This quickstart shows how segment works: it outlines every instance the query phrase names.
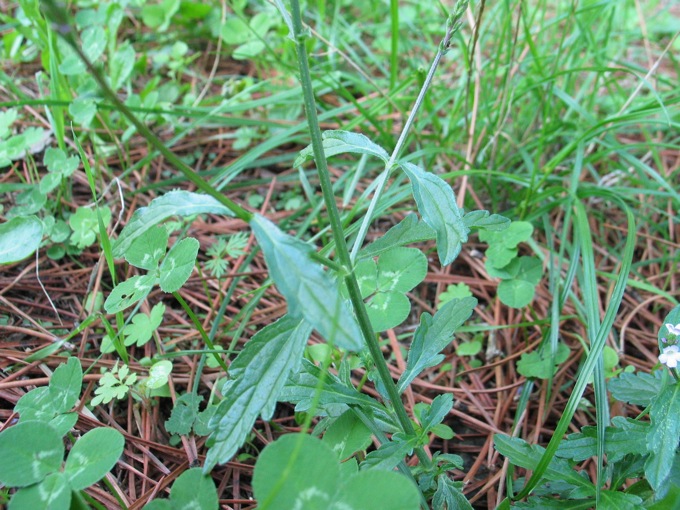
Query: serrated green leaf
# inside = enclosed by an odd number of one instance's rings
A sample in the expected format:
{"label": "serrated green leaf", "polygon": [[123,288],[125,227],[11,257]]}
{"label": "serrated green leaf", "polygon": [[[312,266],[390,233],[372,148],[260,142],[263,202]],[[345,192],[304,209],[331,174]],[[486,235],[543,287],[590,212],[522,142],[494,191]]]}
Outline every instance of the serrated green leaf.
{"label": "serrated green leaf", "polygon": [[[377,157],[387,163],[389,159],[389,154],[381,147],[373,142],[364,135],[347,131],[335,130],[322,132],[323,148],[326,159],[338,154],[348,153],[363,154]],[[296,159],[293,166],[297,168],[314,157],[312,144],[302,150]]]}
{"label": "serrated green leaf", "polygon": [[174,244],[161,263],[159,281],[160,288],[165,292],[170,293],[178,291],[186,282],[189,278],[194,268],[200,244],[195,238],[186,238]]}
{"label": "serrated green leaf", "polygon": [[336,419],[332,423],[325,432],[322,441],[332,448],[338,459],[342,460],[352,455],[359,450],[363,450],[371,444],[372,436],[371,432],[356,415],[353,411],[348,410]]}
{"label": "serrated green leaf", "polygon": [[[629,454],[638,454],[646,450],[646,439],[650,424],[620,417],[614,417],[612,421],[615,426],[606,426],[605,437],[605,452],[609,462],[616,462]],[[555,456],[579,462],[597,455],[597,427],[584,427],[580,433],[571,434],[561,442]]]}
{"label": "serrated green leaf", "polygon": [[64,445],[60,436],[46,423],[38,421],[26,421],[13,426],[0,433],[0,448],[6,461],[0,463],[0,483],[10,487],[24,487],[42,481],[48,474],[60,470],[64,454]]}
{"label": "serrated green leaf", "polygon": [[7,264],[17,262],[33,254],[38,248],[42,239],[43,229],[43,223],[35,216],[18,216],[0,225],[0,264]]}
{"label": "serrated green leaf", "polygon": [[77,97],[68,107],[69,114],[73,117],[74,122],[84,127],[89,127],[97,112],[97,107],[96,102],[93,98],[85,97]]}
{"label": "serrated green leaf", "polygon": [[437,477],[437,489],[433,497],[432,504],[433,510],[455,509],[458,510],[472,510],[472,506],[462,492],[463,482],[455,482],[449,478],[447,474],[443,473]]}
{"label": "serrated green leaf", "polygon": [[43,159],[43,162],[50,172],[58,174],[65,177],[71,176],[78,167],[80,161],[79,157],[75,155],[68,157],[65,152],[58,148],[50,148],[46,149]]}
{"label": "serrated green leaf", "polygon": [[150,274],[139,276],[134,276],[125,281],[118,284],[112,291],[107,298],[104,304],[105,311],[110,314],[119,312],[131,306],[148,295],[156,281],[156,277]]}
{"label": "serrated green leaf", "polygon": [[255,214],[250,224],[263,251],[271,276],[282,295],[286,298],[289,315],[297,317],[302,317],[320,333],[327,341],[344,349],[357,351],[362,348],[362,336],[355,318],[348,308],[339,291],[337,283],[309,256],[313,248],[307,244],[284,233],[274,224],[262,216]]}
{"label": "serrated green leaf", "polygon": [[377,256],[395,247],[402,246],[413,243],[426,241],[435,239],[436,235],[435,231],[426,223],[422,220],[419,220],[416,214],[412,213],[404,218],[401,222],[388,230],[384,235],[362,249],[358,255],[358,259],[363,259]]}
{"label": "serrated green leaf", "polygon": [[392,435],[392,441],[384,443],[376,450],[371,451],[367,454],[365,459],[360,465],[360,470],[381,470],[390,471],[394,469],[407,455],[411,455],[413,450],[418,442],[416,437],[400,438],[398,434]]}
{"label": "serrated green leaf", "polygon": [[210,510],[219,508],[218,494],[212,478],[203,474],[201,468],[194,468],[186,471],[175,481],[171,489],[170,498],[173,509],[191,509]]}
{"label": "serrated green leaf", "polygon": [[123,333],[125,338],[124,345],[129,346],[135,344],[140,347],[147,343],[151,339],[153,334],[162,322],[166,307],[163,303],[157,303],[151,310],[150,315],[140,312],[134,315],[131,322],[123,328]]}
{"label": "serrated green leaf", "polygon": [[[496,450],[509,459],[514,465],[522,467],[526,469],[533,470],[538,464],[545,450],[543,447],[529,444],[521,438],[515,438],[502,434],[496,434],[494,437],[494,443]],[[544,477],[549,480],[564,481],[578,487],[585,488],[594,492],[594,486],[590,481],[580,476],[565,460],[554,457],[551,461],[544,474]]]}
{"label": "serrated green leaf", "polygon": [[501,232],[485,231],[480,231],[479,236],[481,241],[486,242],[490,245],[500,245],[506,248],[515,248],[519,243],[524,242],[530,239],[533,232],[533,224],[523,221],[513,221],[508,227]]}
{"label": "serrated green leaf", "polygon": [[309,410],[318,393],[318,405],[323,406],[336,404],[353,405],[359,406],[365,409],[372,408],[379,410],[383,409],[380,403],[367,395],[358,392],[355,388],[345,385],[334,375],[329,373],[325,374],[321,383],[321,369],[307,360],[303,359],[301,369],[292,375],[279,396],[279,401],[296,403],[296,411],[303,412]]}
{"label": "serrated green leaf", "polygon": [[439,395],[433,399],[431,405],[427,406],[424,412],[422,412],[419,420],[423,430],[427,432],[437,425],[441,424],[453,407],[453,395],[449,393]]}
{"label": "serrated green leaf", "polygon": [[451,342],[453,333],[468,319],[477,303],[476,299],[471,297],[460,299],[453,299],[440,308],[438,312],[433,316],[426,312],[421,315],[421,322],[414,335],[407,359],[407,366],[399,380],[398,385],[399,392],[403,392],[413,379],[419,375],[423,370],[440,362],[444,357],[439,353]]}
{"label": "serrated green leaf", "polygon": [[58,471],[49,474],[41,482],[19,490],[14,495],[9,503],[8,510],[22,510],[29,509],[34,510],[69,509],[71,504],[72,492],[68,479],[65,474]]}
{"label": "serrated green leaf", "polygon": [[99,231],[98,214],[100,214],[105,227],[111,221],[111,210],[106,206],[102,206],[95,210],[87,207],[79,207],[73,215],[69,219],[69,225],[73,231],[71,238],[71,242],[81,249],[89,246],[94,243],[96,239],[96,235]]}
{"label": "serrated green leaf", "polygon": [[172,410],[170,418],[165,423],[166,431],[171,434],[188,435],[191,431],[199,412],[199,405],[203,398],[202,396],[191,393],[186,393],[177,399]]}
{"label": "serrated green leaf", "polygon": [[204,470],[208,472],[218,463],[224,463],[231,459],[248,435],[259,414],[266,420],[271,418],[278,398],[290,374],[298,368],[305,346],[311,332],[311,327],[303,320],[287,315],[262,329],[251,338],[230,366],[230,374],[232,378],[223,390],[224,397],[218,406],[210,423],[214,444],[208,453]]}
{"label": "serrated green leaf", "polygon": [[460,299],[467,297],[472,297],[473,295],[470,289],[470,287],[466,284],[462,282],[454,285],[451,284],[447,286],[446,290],[439,295],[438,309],[442,307],[446,303],[456,298]]}
{"label": "serrated green leaf", "polygon": [[607,383],[608,388],[612,395],[617,400],[644,407],[648,406],[661,392],[664,387],[664,383],[661,378],[663,373],[658,371],[653,374],[642,373],[622,373],[615,378],[610,379]]}
{"label": "serrated green leaf", "polygon": [[651,421],[651,425],[647,440],[647,448],[650,454],[645,466],[645,475],[650,484],[655,491],[660,491],[670,473],[680,440],[680,393],[680,383],[675,383],[664,388],[656,400],[652,402],[649,412]]}
{"label": "serrated green leaf", "polygon": [[161,259],[166,253],[169,235],[166,229],[159,226],[155,226],[150,229],[142,236],[135,239],[131,243],[129,248],[124,255],[125,259],[133,266],[151,271],[156,269]]}
{"label": "serrated green leaf", "polygon": [[122,258],[129,248],[133,240],[143,235],[152,227],[172,216],[179,216],[184,217],[199,214],[209,213],[222,215],[233,216],[232,212],[214,198],[208,195],[185,191],[171,191],[162,196],[155,199],[148,206],[136,210],[131,219],[127,224],[112,247],[114,257]]}
{"label": "serrated green leaf", "polygon": [[546,349],[542,352],[537,351],[527,352],[523,353],[517,364],[517,371],[525,377],[532,378],[549,379],[557,371],[558,365],[564,362],[569,357],[570,351],[568,347],[564,343],[560,342],[554,360],[553,366],[551,366],[550,356]]}
{"label": "serrated green leaf", "polygon": [[4,111],[0,112],[0,140],[7,138],[11,132],[10,128],[15,121],[17,120],[18,116],[18,112],[15,108],[11,108]]}
{"label": "serrated green leaf", "polygon": [[462,243],[467,242],[469,229],[465,224],[460,210],[457,205],[452,188],[443,180],[434,174],[425,171],[412,163],[400,163],[411,182],[412,190],[418,209],[424,220],[436,233],[437,250],[441,264],[445,266],[453,262],[460,252],[462,247]]}
{"label": "serrated green leaf", "polygon": [[100,427],[90,431],[77,441],[69,453],[64,468],[64,474],[68,477],[71,488],[76,491],[84,489],[95,483],[105,476],[114,466],[123,452],[124,444],[124,436],[114,428]]}

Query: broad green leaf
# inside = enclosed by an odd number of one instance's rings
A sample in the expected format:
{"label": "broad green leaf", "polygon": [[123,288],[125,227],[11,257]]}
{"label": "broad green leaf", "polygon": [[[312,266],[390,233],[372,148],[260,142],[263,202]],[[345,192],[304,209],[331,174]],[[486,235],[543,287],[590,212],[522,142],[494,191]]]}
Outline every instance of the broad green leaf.
{"label": "broad green leaf", "polygon": [[378,287],[380,291],[392,291],[407,292],[423,281],[427,273],[427,258],[420,250],[413,248],[397,247],[381,254],[377,263],[378,279]]}
{"label": "broad green leaf", "polygon": [[340,470],[338,460],[330,448],[317,438],[302,434],[287,434],[265,447],[260,454],[256,465],[252,483],[255,497],[260,504],[267,502],[270,508],[280,509],[329,510],[333,505],[340,482]]}
{"label": "broad green leaf", "polygon": [[125,281],[118,284],[112,291],[105,301],[104,306],[106,312],[110,314],[119,312],[131,306],[148,295],[156,281],[156,277],[151,274],[140,276],[134,276]]}
{"label": "broad green leaf", "polygon": [[148,390],[158,389],[168,383],[169,376],[173,368],[172,362],[168,360],[160,360],[152,365],[149,370],[149,377],[143,382]]}
{"label": "broad green leaf", "polygon": [[172,504],[172,508],[176,510],[183,509],[211,510],[219,507],[218,495],[212,478],[203,474],[201,468],[192,468],[181,474],[173,484],[170,494],[170,499]]}
{"label": "broad green leaf", "polygon": [[184,217],[199,214],[209,213],[233,216],[232,212],[214,198],[208,195],[185,191],[171,191],[153,200],[149,206],[137,209],[112,247],[114,257],[119,258],[123,257],[134,240],[143,235],[152,227],[172,216],[179,216]]}
{"label": "broad green leaf", "polygon": [[509,219],[503,216],[495,214],[489,215],[489,212],[484,210],[476,210],[465,214],[462,219],[469,229],[476,228],[481,230],[500,231],[506,230],[511,223]]}
{"label": "broad green leaf", "polygon": [[70,451],[64,467],[64,474],[68,477],[70,485],[73,490],[82,490],[97,482],[107,474],[114,466],[123,452],[124,446],[124,436],[114,428],[100,427],[90,431],[78,440]]}
{"label": "broad green leaf", "polygon": [[453,262],[460,252],[463,244],[468,238],[469,228],[465,225],[461,212],[456,203],[455,197],[451,186],[442,179],[434,174],[425,171],[412,163],[400,163],[411,182],[413,195],[423,220],[436,232],[437,249],[440,261],[444,266]]}
{"label": "broad green leaf", "polygon": [[473,341],[461,342],[456,350],[456,354],[459,356],[475,356],[481,352],[482,348],[482,344],[480,340],[471,340]]}
{"label": "broad green leaf", "polygon": [[143,510],[175,510],[171,503],[169,499],[155,499],[143,506]]}
{"label": "broad green leaf", "polygon": [[59,174],[65,177],[71,176],[78,167],[80,161],[79,157],[74,155],[69,157],[61,149],[49,147],[51,148],[46,149],[45,154],[43,158],[43,162],[50,172],[53,173]]}
{"label": "broad green leaf", "polygon": [[63,177],[60,173],[48,173],[43,176],[39,184],[38,188],[41,194],[46,195],[50,193],[60,185],[62,181]]}
{"label": "broad green leaf", "polygon": [[109,74],[111,81],[111,86],[114,91],[116,91],[123,86],[128,79],[131,73],[135,63],[136,53],[129,41],[125,41],[118,47],[109,63]]}
{"label": "broad green leaf", "polygon": [[18,111],[13,108],[0,112],[0,140],[7,138],[10,133],[11,135],[11,127],[13,123],[17,120],[18,116]]}
{"label": "broad green leaf", "polygon": [[420,506],[420,498],[419,491],[413,483],[402,474],[388,471],[362,471],[346,479],[340,478],[344,482],[336,496],[334,503],[330,506],[330,510],[344,510],[348,509],[365,510],[418,510]]}
{"label": "broad green leaf", "polygon": [[171,434],[188,435],[191,431],[199,412],[199,405],[203,398],[202,396],[191,393],[186,393],[177,399],[172,410],[170,418],[165,423],[166,431]]}
{"label": "broad green leaf", "polygon": [[410,301],[407,296],[399,292],[379,292],[372,297],[366,304],[366,309],[373,328],[375,332],[385,331],[395,327],[402,323],[408,317],[411,307]]}
{"label": "broad green leaf", "polygon": [[421,322],[414,335],[408,355],[406,368],[399,380],[398,385],[399,392],[403,392],[406,388],[424,369],[435,365],[443,360],[443,355],[439,354],[452,340],[452,336],[456,329],[462,325],[464,321],[468,319],[477,303],[476,299],[471,297],[460,299],[453,299],[440,308],[433,317],[425,311],[421,316]]}
{"label": "broad green leaf", "polygon": [[168,27],[172,17],[177,11],[180,5],[180,0],[164,0],[159,4],[145,4],[141,12],[143,23],[150,28],[163,33]]}
{"label": "broad green leaf", "polygon": [[69,105],[68,110],[75,123],[85,127],[89,127],[97,112],[97,107],[96,102],[93,98],[85,97],[78,97]]}
{"label": "broad green leaf", "polygon": [[613,397],[617,400],[644,407],[648,406],[661,392],[664,387],[661,371],[657,371],[653,374],[641,373],[622,373],[615,378],[610,379],[606,384]]}
{"label": "broad green leaf", "polygon": [[[359,261],[355,266],[355,275],[362,298],[366,298],[376,292],[378,284],[378,276],[377,263],[372,259],[365,259]],[[349,298],[347,291],[346,286],[342,285],[341,289],[345,297]]]}
{"label": "broad green leaf", "polygon": [[160,226],[155,226],[150,229],[142,236],[137,238],[130,244],[129,248],[124,255],[125,259],[133,266],[151,271],[156,269],[161,259],[166,253],[169,235],[166,229]]}
{"label": "broad green leaf", "polygon": [[107,39],[104,30],[101,26],[91,26],[84,30],[81,37],[82,48],[85,54],[91,62],[96,62],[102,54],[106,46]]}
{"label": "broad green leaf", "polygon": [[479,236],[481,241],[486,242],[490,245],[500,245],[507,248],[515,248],[519,243],[529,241],[533,232],[533,225],[525,221],[513,221],[503,230],[499,232],[488,230],[480,231]]}
{"label": "broad green leaf", "polygon": [[355,318],[348,308],[339,291],[337,283],[310,257],[313,247],[284,233],[274,224],[262,216],[255,214],[250,224],[264,254],[271,276],[282,295],[286,298],[289,315],[296,317],[302,317],[311,325],[330,343],[348,350],[359,351],[362,347],[362,336]]}
{"label": "broad green leaf", "polygon": [[645,466],[645,474],[650,484],[655,491],[659,491],[669,475],[677,450],[680,439],[680,383],[675,383],[664,388],[656,400],[652,402],[650,410],[651,427],[647,439],[647,448],[650,454]]}
{"label": "broad green leaf", "polygon": [[265,43],[258,39],[249,41],[239,46],[233,50],[232,54],[232,58],[236,60],[246,60],[251,59],[255,57],[264,51],[266,47]]}
{"label": "broad green leaf", "polygon": [[58,414],[47,423],[62,437],[66,435],[74,427],[77,422],[78,418],[78,412],[71,412],[65,413]]}
{"label": "broad green leaf", "polygon": [[302,360],[302,366],[300,370],[292,375],[279,396],[279,401],[296,403],[296,411],[303,412],[309,410],[318,393],[318,405],[322,406],[338,404],[355,405],[365,409],[372,408],[379,410],[383,409],[382,405],[376,400],[369,396],[358,392],[355,388],[345,385],[334,374],[326,373],[321,383],[321,369],[307,360]]}
{"label": "broad green leaf", "polygon": [[535,285],[527,281],[518,279],[511,279],[507,280],[503,280],[499,283],[497,291],[499,299],[506,305],[515,308],[522,308],[528,305],[533,300],[535,292]]}
{"label": "broad green leaf", "polygon": [[15,405],[14,411],[19,413],[20,417],[20,421],[25,421],[34,420],[48,422],[52,419],[60,412],[56,408],[50,393],[49,387],[40,387],[32,390],[22,396]]}
{"label": "broad green leaf", "polygon": [[[526,469],[533,470],[538,464],[545,450],[543,447],[529,444],[521,438],[515,438],[502,434],[497,434],[493,437],[496,450],[506,457],[515,465]],[[590,481],[582,477],[568,464],[566,460],[554,457],[545,472],[544,477],[549,480],[560,481],[564,481],[578,487],[589,489],[595,489]]]}
{"label": "broad green leaf", "polygon": [[64,454],[64,445],[60,436],[46,423],[35,421],[26,421],[18,424],[4,430],[0,435],[0,450],[5,461],[0,463],[0,483],[10,487],[24,487],[42,481],[48,474],[60,470]]}
{"label": "broad green leaf", "polygon": [[530,378],[548,379],[557,372],[558,365],[562,363],[568,359],[571,350],[564,343],[560,342],[554,360],[554,364],[551,365],[550,356],[546,348],[541,353],[537,350],[523,353],[517,364],[517,371],[525,377]]}
{"label": "broad green leaf", "polygon": [[366,449],[371,443],[372,433],[356,415],[353,411],[347,410],[332,423],[325,432],[322,441],[332,448],[338,459],[342,460],[354,454],[355,452]]}
{"label": "broad green leaf", "polygon": [[43,229],[43,223],[35,216],[20,216],[12,219],[7,222],[0,225],[0,264],[7,264],[19,261],[33,254],[38,248],[42,239]]}
{"label": "broad green leaf", "polygon": [[60,365],[55,370],[50,379],[49,388],[49,396],[56,411],[62,413],[71,410],[75,405],[80,395],[83,375],[81,365],[79,359],[75,357],[70,357],[66,363]]}
{"label": "broad green leaf", "polygon": [[[595,498],[581,499],[571,499],[567,500],[561,499],[557,499],[550,497],[536,497],[532,496],[525,502],[517,502],[511,508],[509,504],[507,506],[499,505],[498,510],[522,509],[545,510],[592,510],[595,506]],[[555,482],[552,482],[551,487],[555,487]]]}
{"label": "broad green leaf", "polygon": [[[327,159],[334,155],[346,153],[364,154],[377,157],[387,163],[389,160],[389,154],[381,147],[362,134],[338,130],[331,130],[322,133],[324,154]],[[312,144],[300,152],[293,165],[297,168],[314,157]]]}
{"label": "broad green leaf", "polygon": [[125,338],[124,345],[129,346],[135,344],[140,347],[147,343],[151,339],[154,332],[161,324],[166,309],[164,303],[157,303],[152,309],[149,316],[141,311],[135,314],[130,323],[124,327],[123,331]]}
{"label": "broad green leaf", "polygon": [[195,238],[186,238],[174,244],[163,260],[160,267],[159,286],[165,292],[170,293],[178,291],[186,282],[189,278],[194,268],[200,244]]}
{"label": "broad green leaf", "polygon": [[412,213],[404,218],[401,222],[387,231],[384,235],[362,249],[358,255],[359,259],[374,257],[395,247],[402,246],[413,243],[427,241],[435,239],[436,233],[429,225],[422,220],[419,220],[416,214]]}
{"label": "broad green leaf", "polygon": [[251,30],[248,24],[244,20],[237,16],[229,16],[222,25],[220,33],[220,36],[225,43],[232,45],[240,45],[246,43],[252,36]]}
{"label": "broad green leaf", "polygon": [[207,456],[204,471],[207,472],[218,463],[224,463],[230,460],[247,437],[259,414],[265,420],[269,420],[273,414],[276,402],[290,374],[296,370],[301,360],[305,345],[311,333],[311,327],[304,321],[287,315],[274,323],[265,327],[251,338],[230,366],[231,379],[222,391],[224,396],[210,422],[214,443]]}
{"label": "broad green leaf", "polygon": [[72,491],[67,476],[63,473],[57,471],[47,475],[41,482],[21,489],[13,496],[7,510],[66,510],[70,508],[72,495]]}

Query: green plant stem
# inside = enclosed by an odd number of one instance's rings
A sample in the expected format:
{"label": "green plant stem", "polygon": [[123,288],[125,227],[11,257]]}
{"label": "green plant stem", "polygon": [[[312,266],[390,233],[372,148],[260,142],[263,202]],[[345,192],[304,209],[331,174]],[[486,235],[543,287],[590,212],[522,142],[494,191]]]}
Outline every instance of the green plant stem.
{"label": "green plant stem", "polygon": [[[213,343],[205,331],[197,317],[183,298],[178,292],[172,292],[173,295],[181,305],[196,327],[204,341],[210,350],[215,351],[216,349]],[[225,372],[228,372],[228,367],[217,352],[212,352],[213,356]]]}
{"label": "green plant stem", "polygon": [[390,91],[394,90],[396,86],[398,75],[398,51],[399,29],[399,0],[390,0],[391,40],[390,65]]}
{"label": "green plant stem", "polygon": [[[383,194],[390,174],[403,148],[408,134],[433,79],[437,68],[443,56],[448,50],[452,37],[460,28],[460,19],[465,9],[457,4],[453,14],[447,21],[447,32],[441,42],[412,109],[406,121],[395,146],[383,171],[376,180],[378,183],[366,213],[364,217],[358,234],[354,243],[350,259],[354,261],[364,241],[370,225],[373,220],[374,211]],[[462,3],[467,5],[467,1]]]}
{"label": "green plant stem", "polygon": [[245,222],[249,222],[253,215],[215,189],[195,172],[166,146],[117,96],[102,75],[89,60],[75,39],[73,28],[68,17],[62,8],[58,7],[53,0],[45,0],[46,11],[58,27],[57,31],[76,53],[85,65],[91,75],[96,81],[105,97],[131,122],[142,136],[171,164],[202,191],[216,199],[237,217]]}
{"label": "green plant stem", "polygon": [[[350,269],[352,265],[350,254],[345,241],[340,216],[336,204],[322,143],[321,133],[316,112],[316,107],[308,63],[299,4],[299,0],[291,0],[292,19],[303,93],[313,150],[318,174],[336,248],[337,258],[346,271],[345,282],[364,339],[378,371],[380,378],[386,389],[398,420],[404,432],[409,435],[415,435],[415,431],[379,346],[364,304],[355,275]],[[423,465],[428,468],[433,464],[424,449],[420,447],[416,449],[416,454]]]}

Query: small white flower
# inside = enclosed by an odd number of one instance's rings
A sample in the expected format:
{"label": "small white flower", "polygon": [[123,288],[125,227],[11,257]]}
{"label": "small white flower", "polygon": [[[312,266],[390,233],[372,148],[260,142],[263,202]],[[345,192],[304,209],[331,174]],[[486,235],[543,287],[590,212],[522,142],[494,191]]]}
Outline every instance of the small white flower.
{"label": "small white flower", "polygon": [[663,348],[663,353],[659,355],[659,360],[661,363],[666,365],[670,368],[676,368],[680,362],[680,348],[677,344]]}
{"label": "small white flower", "polygon": [[669,333],[678,336],[680,336],[680,324],[675,325],[668,323],[665,324],[665,325]]}

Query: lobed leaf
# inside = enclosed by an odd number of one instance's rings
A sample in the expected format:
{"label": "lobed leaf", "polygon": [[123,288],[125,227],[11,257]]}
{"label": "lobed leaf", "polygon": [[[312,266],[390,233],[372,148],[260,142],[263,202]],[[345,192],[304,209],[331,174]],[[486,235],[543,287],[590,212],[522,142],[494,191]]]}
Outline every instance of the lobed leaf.
{"label": "lobed leaf", "polygon": [[608,388],[612,395],[617,400],[644,407],[648,406],[661,392],[665,385],[662,379],[662,372],[657,370],[654,374],[640,373],[629,373],[623,372],[615,378],[610,379],[607,384]]}
{"label": "lobed leaf", "polygon": [[207,455],[204,472],[208,472],[218,463],[224,463],[230,460],[247,437],[259,414],[266,420],[271,418],[276,403],[290,374],[296,370],[301,360],[305,345],[311,333],[311,327],[301,319],[287,315],[263,329],[251,338],[231,365],[229,374],[233,377],[223,389],[224,398],[217,407],[209,425],[213,432],[211,436],[214,443]]}
{"label": "lobed leaf", "polygon": [[406,368],[398,382],[398,391],[403,392],[413,379],[425,369],[440,362],[444,357],[439,353],[451,342],[453,333],[468,319],[477,303],[476,299],[472,297],[468,297],[460,299],[453,299],[441,307],[434,317],[425,311],[421,316],[421,322],[414,335],[408,355]]}

